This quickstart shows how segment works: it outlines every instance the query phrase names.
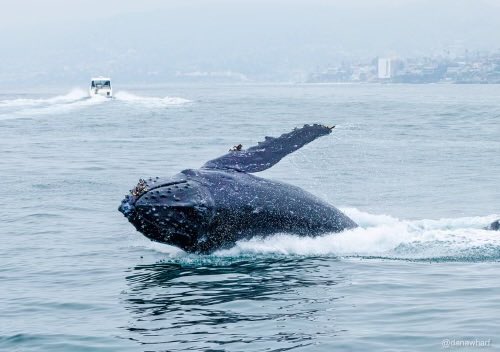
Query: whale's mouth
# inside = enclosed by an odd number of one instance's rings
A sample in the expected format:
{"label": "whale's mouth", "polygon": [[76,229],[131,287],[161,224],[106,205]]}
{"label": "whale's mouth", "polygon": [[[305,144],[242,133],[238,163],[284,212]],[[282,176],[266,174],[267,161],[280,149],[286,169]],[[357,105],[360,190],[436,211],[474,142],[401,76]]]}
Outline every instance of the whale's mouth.
{"label": "whale's mouth", "polygon": [[193,250],[199,239],[206,231],[213,217],[212,210],[213,199],[211,195],[207,190],[205,186],[194,180],[178,179],[157,179],[141,180],[122,201],[118,209],[134,226],[138,231],[151,240],[176,246],[186,250]]}
{"label": "whale's mouth", "polygon": [[119,210],[139,232],[152,241],[173,245],[184,250],[189,250],[194,246],[197,239],[197,232],[198,226],[196,222],[198,218],[193,210],[186,208],[164,207],[159,211],[158,207],[154,205],[148,206],[141,202],[136,206],[137,199],[132,196],[126,196],[119,208]]}

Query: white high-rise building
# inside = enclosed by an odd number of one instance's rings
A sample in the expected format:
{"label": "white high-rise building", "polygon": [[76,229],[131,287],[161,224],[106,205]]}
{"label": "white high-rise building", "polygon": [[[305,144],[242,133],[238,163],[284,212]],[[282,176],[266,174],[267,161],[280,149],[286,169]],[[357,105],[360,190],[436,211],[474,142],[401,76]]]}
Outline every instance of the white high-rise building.
{"label": "white high-rise building", "polygon": [[393,60],[389,58],[378,58],[378,78],[381,79],[389,79],[393,76],[394,72],[394,69]]}

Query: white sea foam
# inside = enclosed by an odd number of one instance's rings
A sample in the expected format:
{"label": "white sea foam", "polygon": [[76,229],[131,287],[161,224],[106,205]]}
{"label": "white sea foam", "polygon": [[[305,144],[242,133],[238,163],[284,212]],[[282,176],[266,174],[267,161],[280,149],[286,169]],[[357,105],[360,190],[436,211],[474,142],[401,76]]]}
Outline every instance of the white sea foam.
{"label": "white sea foam", "polygon": [[114,99],[108,99],[102,96],[89,97],[88,93],[82,89],[76,88],[66,94],[44,99],[29,99],[23,98],[0,101],[0,120],[22,118],[43,115],[61,114],[106,103],[115,101],[119,103],[133,105],[137,106],[142,109],[158,109],[173,106],[178,106],[190,102],[189,100],[178,97],[150,97],[135,95],[131,93],[123,91],[117,92]]}
{"label": "white sea foam", "polygon": [[20,116],[30,116],[43,115],[60,114],[82,109],[83,108],[89,107],[102,104],[110,100],[105,97],[101,96],[91,97],[85,96],[87,97],[81,99],[68,102],[60,103],[55,103],[45,106],[30,108],[25,109],[17,111],[16,114]]}
{"label": "white sea foam", "polygon": [[44,99],[16,99],[0,101],[0,120],[22,118],[43,115],[55,115],[81,109],[87,107],[104,103],[108,99],[99,96],[90,98],[87,92],[79,88],[75,88],[66,94]]}
{"label": "white sea foam", "polygon": [[[344,212],[361,226],[341,233],[333,233],[315,237],[301,237],[293,235],[280,233],[263,238],[257,237],[247,240],[240,241],[231,249],[217,251],[210,257],[233,257],[259,255],[294,255],[378,258],[414,260],[498,260],[500,256],[500,232],[483,229],[500,217],[500,214],[478,217],[446,218],[434,220],[427,219],[419,220],[403,220],[387,215],[376,215],[360,211],[354,208],[343,208]],[[152,250],[166,254],[173,258],[183,257],[182,253],[177,248],[157,243],[142,244]]]}
{"label": "white sea foam", "polygon": [[22,98],[6,100],[0,100],[0,108],[7,107],[24,107],[46,105],[54,104],[69,103],[81,100],[88,97],[88,93],[81,89],[75,88],[66,94],[44,99],[32,99]]}
{"label": "white sea foam", "polygon": [[255,238],[245,241],[240,241],[231,249],[218,251],[217,254],[223,256],[232,256],[244,254],[262,254],[267,253],[305,255],[331,255],[345,257],[380,257],[398,259],[418,259],[480,257],[495,257],[500,255],[500,232],[483,230],[487,225],[500,217],[500,215],[493,215],[482,217],[471,217],[431,220],[418,220],[412,221],[402,220],[386,215],[376,215],[363,212],[353,208],[347,208],[342,210],[361,226],[341,233],[334,233],[316,237],[300,237],[287,234],[278,234],[264,238]]}
{"label": "white sea foam", "polygon": [[124,91],[120,91],[115,94],[115,98],[119,101],[151,108],[160,108],[179,105],[185,104],[190,102],[190,100],[178,97],[159,97],[141,96],[137,95]]}

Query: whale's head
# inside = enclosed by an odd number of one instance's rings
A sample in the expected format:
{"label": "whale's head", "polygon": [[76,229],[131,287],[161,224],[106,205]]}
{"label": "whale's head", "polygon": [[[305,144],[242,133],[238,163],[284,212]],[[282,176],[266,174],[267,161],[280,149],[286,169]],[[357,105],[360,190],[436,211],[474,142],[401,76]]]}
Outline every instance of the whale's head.
{"label": "whale's head", "polygon": [[205,187],[198,182],[180,177],[175,177],[170,179],[151,178],[147,180],[140,180],[138,184],[125,198],[118,209],[135,227],[139,231],[153,241],[160,242],[175,246],[187,251],[203,251],[202,240],[213,216],[212,211],[212,199]]}

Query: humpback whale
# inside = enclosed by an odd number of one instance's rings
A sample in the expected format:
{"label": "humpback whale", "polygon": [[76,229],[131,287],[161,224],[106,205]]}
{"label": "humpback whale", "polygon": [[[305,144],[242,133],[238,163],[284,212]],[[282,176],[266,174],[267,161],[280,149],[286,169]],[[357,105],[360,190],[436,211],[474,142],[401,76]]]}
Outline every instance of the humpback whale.
{"label": "humpback whale", "polygon": [[266,137],[264,141],[248,149],[243,149],[241,145],[234,146],[227,154],[207,162],[199,169],[187,169],[170,178],[150,178],[146,180],[141,179],[135,188],[122,201],[119,210],[133,224],[137,230],[151,240],[179,247],[187,252],[200,253],[210,253],[216,250],[232,247],[238,240],[278,233],[287,233],[302,236],[315,236],[331,232],[338,232],[355,227],[358,225],[335,207],[298,187],[281,182],[258,177],[252,174],[268,169],[279,162],[282,158],[318,138],[330,134],[334,127],[315,124],[295,129],[276,138]]}

